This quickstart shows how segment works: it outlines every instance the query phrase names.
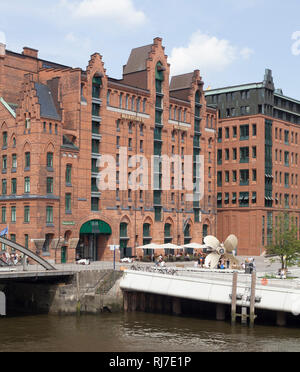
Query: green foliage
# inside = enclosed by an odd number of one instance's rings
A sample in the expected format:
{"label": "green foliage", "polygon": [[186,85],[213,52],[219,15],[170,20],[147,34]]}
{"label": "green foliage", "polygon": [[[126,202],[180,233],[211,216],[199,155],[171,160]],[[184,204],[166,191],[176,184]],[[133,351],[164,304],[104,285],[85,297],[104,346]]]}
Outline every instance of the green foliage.
{"label": "green foliage", "polygon": [[267,248],[267,254],[279,256],[281,261],[282,269],[286,269],[290,266],[294,265],[298,262],[300,253],[300,242],[297,237],[297,228],[293,222],[294,221],[290,221],[289,215],[287,214],[280,214],[277,219],[277,223],[273,227],[273,242]]}

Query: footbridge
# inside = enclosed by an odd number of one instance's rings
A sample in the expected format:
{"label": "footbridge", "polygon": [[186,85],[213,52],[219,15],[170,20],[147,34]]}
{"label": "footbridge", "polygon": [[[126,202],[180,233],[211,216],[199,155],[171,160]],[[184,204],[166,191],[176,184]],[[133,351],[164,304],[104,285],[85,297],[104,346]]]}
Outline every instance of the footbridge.
{"label": "footbridge", "polygon": [[[145,295],[153,296],[167,297],[171,299],[172,305],[176,310],[175,313],[180,314],[180,300],[191,300],[209,303],[216,304],[217,313],[217,317],[221,318],[225,318],[225,308],[241,308],[249,309],[253,305],[253,314],[255,309],[269,310],[277,312],[278,323],[284,323],[285,315],[289,313],[296,316],[300,314],[300,279],[286,280],[267,280],[254,275],[254,286],[252,276],[243,272],[235,272],[231,271],[223,272],[192,268],[194,269],[177,269],[176,275],[165,273],[130,270],[125,271],[120,286],[124,293],[125,303],[126,307],[132,310],[138,308],[141,310],[145,309]],[[157,297],[154,301],[158,301]]]}
{"label": "footbridge", "polygon": [[17,243],[6,238],[0,236],[0,243],[2,243],[17,251],[22,253],[26,256],[30,258],[37,263],[47,270],[56,270],[54,266],[53,266],[47,261],[42,258],[23,246]]}

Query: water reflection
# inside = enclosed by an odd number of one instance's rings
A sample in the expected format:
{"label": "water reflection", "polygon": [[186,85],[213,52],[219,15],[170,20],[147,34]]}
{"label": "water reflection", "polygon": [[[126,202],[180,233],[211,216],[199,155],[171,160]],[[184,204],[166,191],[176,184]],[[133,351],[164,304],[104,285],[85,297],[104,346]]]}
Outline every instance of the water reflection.
{"label": "water reflection", "polygon": [[181,352],[248,351],[300,351],[300,334],[298,329],[257,326],[253,329],[240,326],[232,327],[229,323],[210,320],[203,320],[195,318],[183,318],[164,315],[137,313],[129,313],[125,314],[104,314],[97,316],[68,317],[43,315],[0,319],[0,339],[1,351],[53,351],[138,352]]}

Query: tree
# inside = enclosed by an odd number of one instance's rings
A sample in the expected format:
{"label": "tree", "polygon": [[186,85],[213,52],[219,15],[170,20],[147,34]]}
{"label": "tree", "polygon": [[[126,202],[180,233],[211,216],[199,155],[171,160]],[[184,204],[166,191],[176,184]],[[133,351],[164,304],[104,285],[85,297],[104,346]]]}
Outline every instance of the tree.
{"label": "tree", "polygon": [[297,237],[297,227],[292,220],[291,222],[289,216],[286,212],[285,214],[280,214],[276,220],[276,223],[273,227],[273,242],[267,246],[267,254],[279,256],[281,261],[281,268],[285,269],[296,264],[300,256],[300,242]]}

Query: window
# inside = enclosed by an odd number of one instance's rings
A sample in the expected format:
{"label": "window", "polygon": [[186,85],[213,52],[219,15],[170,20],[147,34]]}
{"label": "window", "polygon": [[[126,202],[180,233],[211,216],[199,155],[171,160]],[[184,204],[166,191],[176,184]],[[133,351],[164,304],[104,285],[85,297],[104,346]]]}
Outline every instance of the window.
{"label": "window", "polygon": [[6,195],[7,193],[7,181],[6,179],[2,179],[2,195]]}
{"label": "window", "polygon": [[30,129],[31,126],[31,122],[30,118],[26,118],[25,121],[25,129]]}
{"label": "window", "polygon": [[12,178],[11,183],[11,194],[15,195],[17,192],[17,180],[16,178]]}
{"label": "window", "polygon": [[285,183],[285,187],[288,188],[289,186],[289,173],[285,173],[284,177]]}
{"label": "window", "polygon": [[120,93],[119,100],[119,108],[122,108],[123,98],[123,93]]}
{"label": "window", "polygon": [[234,170],[232,172],[232,182],[237,182],[237,172],[238,171]]}
{"label": "window", "polygon": [[225,204],[229,204],[229,202],[230,198],[229,193],[225,193]]}
{"label": "window", "polygon": [[91,198],[91,210],[94,211],[99,211],[99,198]]}
{"label": "window", "polygon": [[218,131],[218,141],[219,143],[222,142],[222,128],[219,128]]}
{"label": "window", "polygon": [[229,160],[229,149],[225,149],[225,160]]}
{"label": "window", "polygon": [[30,193],[30,177],[25,177],[24,182],[24,192],[26,193]]}
{"label": "window", "polygon": [[7,155],[3,155],[2,158],[2,168],[4,171],[7,170]]}
{"label": "window", "polygon": [[235,148],[233,148],[233,160],[237,160],[237,149]]}
{"label": "window", "polygon": [[254,146],[252,148],[252,158],[255,159],[257,158],[257,148],[258,147]]}
{"label": "window", "polygon": [[155,220],[156,222],[160,222],[162,219],[162,208],[160,207],[154,207],[155,216]]}
{"label": "window", "polygon": [[257,134],[257,125],[256,124],[252,124],[252,136],[256,136]]}
{"label": "window", "polygon": [[72,169],[72,165],[68,164],[67,164],[66,168],[65,179],[67,185],[71,185],[71,179]]}
{"label": "window", "polygon": [[237,128],[235,125],[233,128],[233,138],[236,138],[237,136]]}
{"label": "window", "polygon": [[237,194],[238,193],[234,192],[232,194],[232,204],[236,204],[237,200]]}
{"label": "window", "polygon": [[217,155],[217,161],[218,165],[221,165],[222,163],[222,150],[218,150]]}
{"label": "window", "polygon": [[249,138],[249,125],[241,125],[240,128],[240,140],[248,140]]}
{"label": "window", "polygon": [[228,183],[229,181],[229,171],[225,171],[225,182]]}
{"label": "window", "polygon": [[71,195],[72,194],[68,193],[66,194],[65,195],[65,212],[67,213],[71,213]]}
{"label": "window", "polygon": [[53,192],[53,178],[51,177],[47,177],[47,183],[46,190],[47,194],[52,194]]}
{"label": "window", "polygon": [[255,204],[256,204],[257,200],[257,193],[256,192],[252,192],[252,203]]}
{"label": "window", "polygon": [[2,142],[3,148],[5,148],[7,147],[7,132],[3,132],[2,138],[3,140],[3,144]]}
{"label": "window", "polygon": [[240,207],[248,207],[249,205],[249,192],[241,192],[240,195],[239,199],[239,203]]}
{"label": "window", "polygon": [[225,138],[228,139],[229,137],[229,127],[226,127],[225,130]]}
{"label": "window", "polygon": [[107,105],[110,105],[110,96],[111,92],[109,91],[107,91],[107,97],[106,102],[107,100]]}
{"label": "window", "polygon": [[217,207],[220,208],[222,207],[222,193],[218,193],[217,196]]}
{"label": "window", "polygon": [[46,209],[46,223],[49,224],[53,224],[53,207],[51,206],[47,206]]}
{"label": "window", "polygon": [[147,112],[146,111],[146,101],[147,103],[146,97],[143,101],[143,113]]}
{"label": "window", "polygon": [[240,170],[240,185],[242,186],[249,185],[249,170]]}
{"label": "window", "polygon": [[285,152],[284,155],[284,160],[285,166],[289,166],[289,152]]}
{"label": "window", "polygon": [[52,152],[48,152],[47,155],[47,167],[49,168],[53,168],[53,154]]}
{"label": "window", "polygon": [[217,186],[220,187],[222,186],[222,171],[218,171],[217,176]]}
{"label": "window", "polygon": [[16,206],[12,206],[11,209],[11,222],[14,223],[16,222]]}
{"label": "window", "polygon": [[12,168],[15,169],[17,168],[17,155],[16,154],[12,154]]}
{"label": "window", "polygon": [[1,221],[2,223],[6,223],[6,208],[4,205],[2,208],[2,216],[1,214],[2,218]]}
{"label": "window", "polygon": [[287,144],[288,146],[289,142],[289,131],[285,130],[284,133],[284,138],[285,144]]}
{"label": "window", "polygon": [[29,223],[30,221],[30,206],[24,206],[24,223]]}
{"label": "window", "polygon": [[249,163],[249,147],[242,147],[244,148],[240,148],[240,163]]}
{"label": "window", "polygon": [[253,169],[252,172],[252,181],[257,181],[257,173],[256,169]]}

